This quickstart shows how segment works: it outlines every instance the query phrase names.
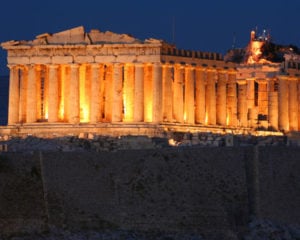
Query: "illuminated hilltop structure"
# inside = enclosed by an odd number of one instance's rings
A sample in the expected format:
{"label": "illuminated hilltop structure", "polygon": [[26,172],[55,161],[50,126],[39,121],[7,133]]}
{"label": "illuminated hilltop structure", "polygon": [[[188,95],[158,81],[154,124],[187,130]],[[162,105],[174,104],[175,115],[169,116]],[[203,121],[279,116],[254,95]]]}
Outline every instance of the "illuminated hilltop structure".
{"label": "illuminated hilltop structure", "polygon": [[[118,129],[125,128],[127,134],[148,134],[159,129],[178,129],[182,131],[201,130],[208,128],[215,129],[242,129],[250,131],[258,127],[280,131],[300,131],[300,80],[299,76],[300,56],[292,49],[281,49],[284,55],[273,61],[271,55],[264,57],[267,47],[272,47],[269,37],[259,38],[255,32],[251,32],[251,40],[247,49],[239,51],[233,50],[225,56],[225,61],[221,54],[177,49],[175,46],[156,39],[139,40],[129,35],[95,30],[85,33],[83,26],[53,34],[41,34],[31,41],[11,41],[0,44],[9,53],[7,58],[10,74],[8,128],[12,132],[17,130],[25,133],[52,132],[66,133],[78,130],[104,133],[117,133]],[[113,126],[113,130],[109,132],[108,128]]]}

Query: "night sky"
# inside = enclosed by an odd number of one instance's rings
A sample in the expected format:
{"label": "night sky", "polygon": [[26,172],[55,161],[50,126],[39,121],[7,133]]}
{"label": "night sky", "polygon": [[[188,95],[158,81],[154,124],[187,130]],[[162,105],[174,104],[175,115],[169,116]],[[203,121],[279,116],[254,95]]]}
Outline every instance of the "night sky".
{"label": "night sky", "polygon": [[[225,54],[227,50],[232,47],[234,38],[236,47],[244,47],[248,42],[251,30],[256,29],[260,32],[264,29],[269,30],[275,43],[300,45],[300,0],[274,0],[270,1],[258,0],[247,1],[239,0],[217,0],[213,1],[191,0],[182,1],[174,0],[153,0],[149,1],[137,0],[110,0],[106,1],[100,0],[41,0],[13,1],[5,0],[1,2],[0,27],[0,42],[12,40],[32,40],[37,35],[43,33],[54,33],[83,25],[88,32],[92,29],[107,30],[118,33],[128,33],[139,39],[152,38],[162,39],[168,42],[175,42],[178,48],[218,52]],[[0,50],[0,75],[8,75],[5,51]]]}

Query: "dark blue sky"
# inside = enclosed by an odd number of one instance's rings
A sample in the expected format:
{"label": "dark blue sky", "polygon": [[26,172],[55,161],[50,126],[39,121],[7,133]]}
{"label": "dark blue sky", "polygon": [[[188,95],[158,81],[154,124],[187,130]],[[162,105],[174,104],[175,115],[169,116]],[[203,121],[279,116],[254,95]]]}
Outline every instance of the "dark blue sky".
{"label": "dark blue sky", "polygon": [[[104,31],[108,30],[119,33],[128,33],[140,39],[152,37],[172,42],[172,26],[175,21],[175,44],[180,48],[208,51],[212,51],[224,53],[232,46],[234,33],[236,37],[236,47],[243,47],[248,43],[250,31],[257,27],[261,31],[265,29],[269,30],[275,42],[283,44],[294,44],[300,47],[300,31],[298,25],[300,21],[300,0],[254,0],[250,1],[236,0],[188,0],[184,1],[172,0],[153,0],[149,1],[137,0],[50,0],[13,0],[15,1],[5,0],[1,2],[0,27],[0,42],[11,40],[29,40],[34,39],[36,35],[47,32],[53,33],[82,25],[88,30],[96,28]],[[0,50],[0,75],[7,75],[5,51]]]}

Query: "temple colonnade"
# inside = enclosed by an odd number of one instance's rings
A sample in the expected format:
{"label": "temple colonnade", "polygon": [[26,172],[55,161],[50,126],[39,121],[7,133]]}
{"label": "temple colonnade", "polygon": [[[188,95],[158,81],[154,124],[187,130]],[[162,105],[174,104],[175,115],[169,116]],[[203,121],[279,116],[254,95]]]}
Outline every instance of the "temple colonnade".
{"label": "temple colonnade", "polygon": [[74,124],[83,123],[116,122],[135,122],[158,123],[166,122],[173,123],[211,125],[239,127],[259,127],[260,123],[264,127],[270,127],[281,130],[299,130],[300,122],[300,98],[300,79],[279,75],[275,78],[263,79],[250,78],[246,79],[237,79],[237,71],[233,69],[207,67],[183,64],[159,63],[92,63],[90,64],[55,64],[10,65],[9,109],[8,124],[45,122],[54,123],[61,122]]}

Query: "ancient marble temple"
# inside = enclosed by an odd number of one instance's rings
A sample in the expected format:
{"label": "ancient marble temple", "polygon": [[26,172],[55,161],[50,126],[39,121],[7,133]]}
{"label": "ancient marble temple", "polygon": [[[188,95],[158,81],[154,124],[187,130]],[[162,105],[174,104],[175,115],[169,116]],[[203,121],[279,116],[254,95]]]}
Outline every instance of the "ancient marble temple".
{"label": "ancient marble temple", "polygon": [[8,125],[57,123],[74,124],[85,123],[89,124],[122,122],[129,123],[175,124],[243,128],[254,128],[261,127],[287,131],[298,131],[300,127],[300,93],[300,79],[297,74],[300,65],[298,59],[290,55],[285,62],[277,63],[256,61],[255,56],[260,54],[256,44],[261,41],[252,36],[250,46],[254,49],[248,57],[249,61],[242,64],[224,61],[222,54],[177,49],[174,45],[155,39],[139,40],[129,35],[95,30],[86,33],[82,26],[54,34],[41,34],[31,41],[11,41],[2,43],[2,47],[8,51],[8,66],[10,70],[9,103]]}

